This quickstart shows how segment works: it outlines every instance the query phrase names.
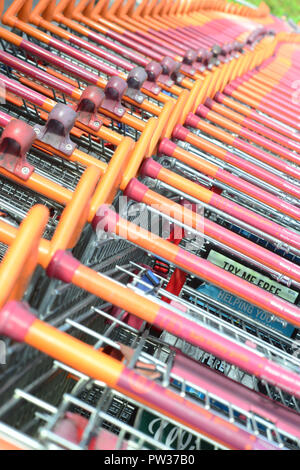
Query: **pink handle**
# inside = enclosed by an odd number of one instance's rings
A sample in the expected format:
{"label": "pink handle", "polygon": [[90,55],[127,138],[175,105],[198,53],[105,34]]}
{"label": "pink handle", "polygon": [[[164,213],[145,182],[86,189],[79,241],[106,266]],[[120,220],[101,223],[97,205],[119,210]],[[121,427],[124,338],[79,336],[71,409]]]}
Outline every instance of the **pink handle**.
{"label": "pink handle", "polygon": [[126,46],[131,48],[139,53],[143,54],[146,57],[148,57],[159,62],[163,59],[164,54],[160,53],[158,53],[148,47],[139,43],[135,40],[130,39],[125,35],[117,33],[114,31],[108,30],[106,35]]}
{"label": "pink handle", "polygon": [[291,151],[266,138],[255,133],[247,129],[242,128],[240,132],[240,136],[245,138],[256,143],[278,155],[282,156],[282,157],[299,165],[300,161],[300,157]]}
{"label": "pink handle", "polygon": [[21,60],[12,55],[0,50],[0,60],[5,64],[15,69],[20,71],[29,76],[48,84],[48,85],[53,87],[70,96],[72,96],[72,94],[76,87],[74,87],[64,81],[57,78],[49,74],[38,68],[33,66],[28,63]]}
{"label": "pink handle", "polygon": [[[300,282],[300,267],[276,254],[271,252],[249,240],[248,240],[229,230],[197,214],[197,219],[195,229],[200,231],[204,230],[204,234],[205,234],[244,254],[251,257],[285,275],[299,282]],[[143,202],[146,194],[149,188],[136,179],[134,177],[129,183],[124,191],[124,195],[138,202]]]}
{"label": "pink handle", "polygon": [[299,191],[300,192],[298,187],[287,181],[250,162],[241,158],[236,156],[230,152],[226,152],[224,160],[229,163],[237,167],[258,178],[263,181],[265,181],[273,186],[290,194],[300,199]]}
{"label": "pink handle", "polygon": [[271,235],[299,249],[300,247],[300,235],[285,228],[255,213],[241,206],[214,193],[210,201],[210,204],[215,207],[255,227],[270,235]]}
{"label": "pink handle", "polygon": [[266,127],[256,122],[254,122],[249,118],[245,118],[242,123],[243,126],[248,127],[258,133],[265,135],[270,139],[277,141],[283,146],[291,148],[299,153],[300,153],[300,144],[297,143],[292,141],[292,140],[287,137],[280,134],[280,133]]}
{"label": "pink handle", "polygon": [[284,213],[297,220],[300,220],[300,209],[293,205],[286,202],[250,183],[229,173],[229,172],[219,169],[216,174],[215,178],[226,183],[234,188],[241,190],[243,193],[247,194]]}
{"label": "pink handle", "polygon": [[259,160],[264,162],[277,169],[295,178],[300,179],[300,170],[292,166],[262,150],[246,142],[245,142],[238,138],[235,138],[232,144],[235,147],[255,157]]}
{"label": "pink handle", "polygon": [[68,72],[72,75],[78,77],[88,83],[96,85],[98,84],[99,78],[96,74],[92,73],[80,66],[62,58],[57,55],[53,54],[37,45],[29,41],[23,39],[20,47],[38,57],[45,60],[49,63],[63,70]]}
{"label": "pink handle", "polygon": [[172,370],[173,373],[192,383],[210,393],[246,411],[255,413],[276,424],[278,428],[300,438],[300,416],[291,409],[284,407],[278,403],[271,401],[270,399],[251,390],[237,382],[221,374],[217,373],[189,358],[179,353],[177,353],[174,359]]}
{"label": "pink handle", "polygon": [[39,93],[29,88],[14,80],[10,79],[4,75],[0,74],[0,79],[3,83],[8,91],[10,91],[23,98],[38,106],[43,106],[47,98]]}
{"label": "pink handle", "polygon": [[173,312],[164,307],[161,307],[155,320],[155,324],[159,327],[164,328],[171,333],[178,336],[179,335],[187,341],[224,360],[239,367],[249,373],[264,379],[269,383],[280,388],[300,399],[300,375],[286,369],[279,365],[273,363],[269,360],[253,351],[247,349],[243,346],[230,340],[225,337]]}
{"label": "pink handle", "polygon": [[[259,113],[254,109],[249,113],[249,108],[242,106],[239,111],[241,113],[246,116],[245,120],[249,120],[253,123],[259,122],[268,128],[274,130],[280,134],[285,136],[294,141],[300,142],[300,136],[294,133],[279,123],[272,120],[267,116],[263,115]],[[223,93],[217,92],[214,98],[218,103],[223,103],[226,97]],[[226,103],[226,106],[232,107],[230,103]]]}
{"label": "pink handle", "polygon": [[150,403],[156,409],[163,409],[167,415],[173,417],[183,423],[187,423],[191,428],[214,438],[218,441],[230,446],[234,449],[263,450],[275,450],[279,448],[262,439],[255,437],[246,431],[234,425],[228,426],[228,422],[214,414],[200,407],[197,404],[183,398],[173,392],[146,378],[139,375],[128,369],[124,369],[117,383],[117,388],[125,393],[143,402]]}

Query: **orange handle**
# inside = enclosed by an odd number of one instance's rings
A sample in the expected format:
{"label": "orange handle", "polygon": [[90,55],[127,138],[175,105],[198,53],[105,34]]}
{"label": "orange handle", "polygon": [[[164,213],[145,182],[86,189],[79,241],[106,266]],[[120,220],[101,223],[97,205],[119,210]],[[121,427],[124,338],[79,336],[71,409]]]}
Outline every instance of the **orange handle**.
{"label": "orange handle", "polygon": [[43,234],[49,217],[49,213],[47,208],[41,205],[37,205],[30,210],[28,215],[21,224],[16,236],[13,242],[9,248],[0,266],[0,283],[1,287],[0,294],[0,308],[11,298],[20,299],[23,295],[25,291],[32,274],[36,267],[38,260],[38,252],[40,239]]}

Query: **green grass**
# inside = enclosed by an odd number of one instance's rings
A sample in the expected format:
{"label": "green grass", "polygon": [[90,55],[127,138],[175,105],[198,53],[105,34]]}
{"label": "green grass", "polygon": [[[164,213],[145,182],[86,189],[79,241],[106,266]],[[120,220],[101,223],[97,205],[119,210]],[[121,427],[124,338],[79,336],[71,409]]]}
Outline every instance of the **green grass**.
{"label": "green grass", "polygon": [[[300,0],[264,0],[266,4],[270,7],[271,13],[279,17],[285,16],[294,20],[296,23],[300,21]],[[261,2],[261,0],[249,0],[252,4],[259,5]]]}

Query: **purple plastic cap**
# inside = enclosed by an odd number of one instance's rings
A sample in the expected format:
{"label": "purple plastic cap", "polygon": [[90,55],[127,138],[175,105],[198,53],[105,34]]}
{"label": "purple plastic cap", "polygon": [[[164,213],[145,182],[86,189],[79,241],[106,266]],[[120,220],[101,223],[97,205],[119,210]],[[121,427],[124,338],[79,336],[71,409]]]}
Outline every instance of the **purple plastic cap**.
{"label": "purple plastic cap", "polygon": [[198,51],[197,61],[203,64],[207,62],[209,58],[209,53],[206,49],[202,47]]}
{"label": "purple plastic cap", "polygon": [[102,102],[104,98],[104,94],[102,90],[98,87],[94,86],[88,86],[83,92],[81,96],[80,100],[76,108],[77,114],[78,112],[77,121],[78,121],[94,129],[94,130],[98,130],[102,123],[100,119],[97,115],[97,112],[100,107]]}
{"label": "purple plastic cap", "polygon": [[161,74],[162,72],[162,67],[159,63],[155,61],[150,61],[145,68],[145,70],[147,74],[147,80],[144,82],[143,87],[144,89],[149,91],[154,94],[157,95],[161,92],[161,88],[156,82],[156,81]]}
{"label": "purple plastic cap", "polygon": [[183,63],[188,65],[192,65],[197,59],[198,54],[197,51],[190,49],[185,53],[185,54],[183,58]]}
{"label": "purple plastic cap", "polygon": [[8,337],[15,341],[20,342],[24,341],[29,330],[36,318],[29,309],[27,304],[15,301],[9,301],[2,309],[0,312],[0,334]]}
{"label": "purple plastic cap", "polygon": [[145,95],[140,92],[140,89],[143,85],[147,78],[147,74],[144,68],[140,67],[134,67],[136,68],[132,69],[128,75],[127,80],[128,88],[125,94],[133,100],[137,102],[137,103],[141,103],[145,100]]}
{"label": "purple plastic cap", "polygon": [[228,55],[232,53],[233,49],[233,45],[230,43],[228,43],[222,46],[222,54],[224,55]]}
{"label": "purple plastic cap", "polygon": [[144,82],[147,78],[147,74],[144,68],[140,67],[136,67],[130,71],[127,77],[127,81],[128,87],[138,90],[141,88]]}
{"label": "purple plastic cap", "polygon": [[234,41],[233,44],[234,51],[235,50],[239,52],[242,52],[244,47],[244,43],[243,43],[239,41]]}
{"label": "purple plastic cap", "polygon": [[163,69],[162,72],[163,75],[169,75],[169,76],[180,68],[180,63],[179,63],[170,57],[169,56],[165,56],[162,60],[161,62],[162,68]]}
{"label": "purple plastic cap", "polygon": [[105,96],[107,98],[116,101],[120,100],[125,92],[128,86],[125,80],[120,77],[116,76],[110,78],[104,90]]}
{"label": "purple plastic cap", "polygon": [[162,67],[162,73],[159,78],[159,82],[167,86],[171,86],[173,85],[175,80],[176,80],[178,84],[183,77],[179,72],[181,65],[182,64],[169,57],[170,56],[166,56],[162,59],[161,63]]}
{"label": "purple plastic cap", "polygon": [[159,63],[155,61],[152,61],[148,63],[145,69],[148,77],[148,81],[155,82],[161,73],[162,73],[163,69],[160,63]]}
{"label": "purple plastic cap", "polygon": [[99,87],[90,85],[92,86],[90,86],[86,87],[81,96],[78,106],[79,108],[79,105],[82,101],[87,100],[91,102],[95,108],[96,109],[98,109],[101,105],[101,103],[104,98],[104,94],[102,90]]}

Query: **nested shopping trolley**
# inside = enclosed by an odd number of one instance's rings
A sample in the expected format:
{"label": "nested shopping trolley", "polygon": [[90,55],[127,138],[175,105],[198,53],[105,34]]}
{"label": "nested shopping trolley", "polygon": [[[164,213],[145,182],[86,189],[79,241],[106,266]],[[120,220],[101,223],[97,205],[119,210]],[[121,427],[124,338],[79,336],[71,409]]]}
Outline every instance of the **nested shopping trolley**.
{"label": "nested shopping trolley", "polygon": [[[230,11],[252,16],[239,21],[221,12],[225,5],[216,2],[217,13],[185,8],[142,3],[135,11],[132,3],[117,2],[109,9],[104,2],[81,2],[77,5],[41,1],[31,12],[31,3],[17,1],[2,19],[16,30],[1,29],[2,88],[5,102],[1,104],[2,156],[1,179],[5,182],[1,200],[0,242],[3,255],[0,272],[2,286],[0,329],[6,343],[7,361],[1,380],[1,447],[37,449],[299,449],[299,360],[298,356],[299,300],[299,264],[297,136],[290,121],[295,114],[288,103],[282,121],[273,111],[288,98],[288,82],[298,71],[292,63],[297,54],[297,42],[283,22],[271,21],[275,31],[256,26],[268,15],[262,8],[257,13],[232,7]],[[271,74],[274,78],[255,95],[253,88]],[[273,97],[270,113],[263,107]],[[190,45],[203,48],[191,55]],[[250,109],[261,101],[259,113]],[[241,94],[228,97],[234,87]],[[146,67],[143,76],[135,65]],[[15,33],[26,33],[28,40]]]}
{"label": "nested shopping trolley", "polygon": [[[207,394],[198,382],[199,364],[181,355],[177,348],[170,346],[169,341],[158,339],[156,333],[153,339],[143,327],[140,332],[126,321],[122,321],[124,310],[107,315],[107,304],[93,309],[80,319],[64,318],[64,327],[59,330],[39,320],[28,311],[28,307],[11,299],[19,297],[7,287],[3,299],[10,299],[1,312],[1,331],[17,341],[24,341],[64,362],[55,362],[54,368],[41,375],[25,389],[16,389],[14,396],[2,409],[4,422],[7,415],[8,422],[2,425],[3,432],[16,447],[21,433],[9,433],[9,421],[20,406],[27,410],[21,416],[28,419],[26,427],[29,433],[39,424],[40,439],[36,441],[29,436],[23,436],[23,446],[30,448],[65,448],[76,449],[83,445],[96,449],[107,448],[172,448],[175,434],[181,447],[190,443],[196,448],[212,448],[216,446],[208,437],[212,435],[221,443],[220,448],[273,449],[297,445],[297,440],[287,431],[293,429],[295,415],[287,410],[281,412],[283,431],[279,430],[260,417],[255,419],[252,413],[243,411],[236,403],[231,406],[219,396]],[[47,220],[47,210],[38,206],[23,224],[17,234],[11,230],[9,236],[14,238],[11,248],[3,262],[9,264],[14,262],[15,253],[22,242],[22,236],[28,227],[32,230],[30,217],[37,216],[39,223],[38,236]],[[100,334],[85,324],[83,318],[99,314],[107,325],[106,334]],[[52,401],[50,383],[55,387],[57,400],[59,387],[64,393],[57,407]],[[40,260],[43,256],[39,239],[36,235],[36,259]],[[45,380],[47,384],[47,398],[40,399],[39,392]],[[66,333],[71,328],[84,334],[80,340]],[[82,341],[85,335],[93,338],[94,348]],[[256,437],[251,430],[253,426],[258,426],[260,437]],[[203,427],[204,435],[195,434],[191,429],[199,430],[199,426]],[[150,296],[148,306],[149,312],[155,305]],[[252,394],[244,390],[246,404]],[[177,425],[170,418],[177,418],[184,426]],[[234,418],[235,424],[227,422],[228,415]],[[229,379],[227,393],[234,384]],[[89,376],[94,377],[98,381],[91,384]],[[115,392],[106,388],[105,383],[112,386]],[[176,394],[177,389],[182,387],[182,395]],[[165,434],[173,430],[173,438]],[[115,281],[115,289],[122,289]],[[205,387],[209,387],[209,373]],[[221,416],[214,410],[222,410]],[[207,405],[204,412],[203,401]]]}

